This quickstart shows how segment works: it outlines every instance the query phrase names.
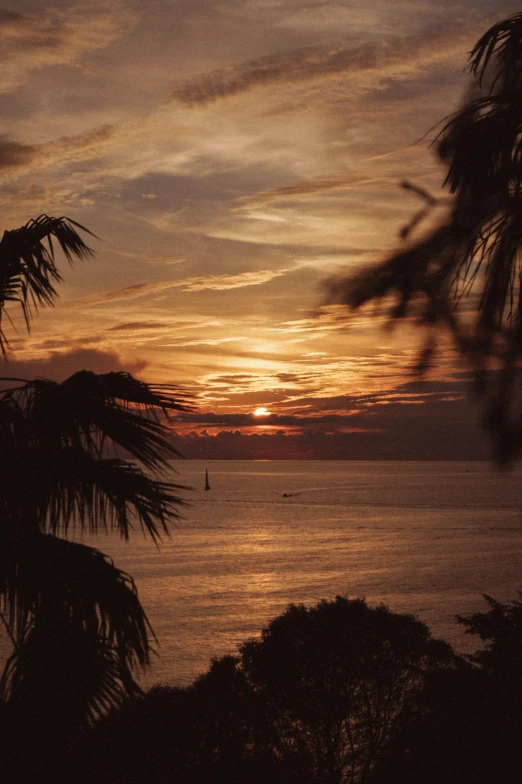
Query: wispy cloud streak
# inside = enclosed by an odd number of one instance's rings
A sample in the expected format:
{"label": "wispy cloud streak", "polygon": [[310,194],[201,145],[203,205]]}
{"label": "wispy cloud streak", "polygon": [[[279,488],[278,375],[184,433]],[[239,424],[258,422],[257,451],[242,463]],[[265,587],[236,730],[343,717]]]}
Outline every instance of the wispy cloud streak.
{"label": "wispy cloud streak", "polygon": [[171,289],[180,289],[186,292],[197,292],[207,290],[213,290],[220,291],[264,284],[274,279],[295,271],[295,266],[283,269],[251,271],[232,275],[217,275],[205,277],[197,277],[153,283],[141,283],[104,292],[68,302],[65,306],[76,307],[80,305],[93,306],[118,301],[135,299]]}
{"label": "wispy cloud streak", "polygon": [[[216,70],[175,86],[167,100],[191,106],[203,105],[247,91],[252,88],[282,82],[295,83],[342,73],[381,69],[397,64],[409,62],[426,53],[430,59],[437,59],[446,53],[447,47],[456,48],[457,42],[449,37],[446,29],[437,29],[416,38],[392,38],[388,40],[373,41],[354,47],[309,47],[288,52],[275,54]],[[460,43],[463,37],[457,36]]]}
{"label": "wispy cloud streak", "polygon": [[76,64],[84,53],[105,47],[136,23],[138,16],[121,0],[109,0],[103,3],[94,0],[88,3],[73,5],[63,9],[49,8],[34,14],[15,13],[2,9],[0,13],[0,56],[2,63],[2,79],[0,83],[0,92],[4,93],[12,91],[25,81],[31,72],[49,66]]}

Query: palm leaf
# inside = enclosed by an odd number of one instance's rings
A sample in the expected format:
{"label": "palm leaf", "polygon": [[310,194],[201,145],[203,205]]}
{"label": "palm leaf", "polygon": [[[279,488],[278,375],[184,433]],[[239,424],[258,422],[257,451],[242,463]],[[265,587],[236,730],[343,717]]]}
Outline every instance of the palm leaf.
{"label": "palm leaf", "polygon": [[[70,263],[76,258],[82,260],[91,256],[92,252],[79,235],[76,228],[91,234],[86,228],[65,217],[57,218],[42,215],[17,229],[4,232],[0,245],[0,324],[5,305],[10,302],[18,303],[21,307],[28,328],[29,328],[32,308],[53,304],[58,296],[54,285],[62,279],[55,263],[53,237]],[[3,331],[0,327],[0,350],[5,355],[8,344]]]}
{"label": "palm leaf", "polygon": [[[491,28],[477,43],[470,55],[470,70],[484,87],[484,92],[446,120],[435,142],[437,153],[448,168],[445,183],[456,196],[449,215],[425,236],[400,249],[379,265],[369,271],[329,281],[327,302],[340,302],[355,310],[370,302],[381,302],[392,320],[411,318],[430,330],[419,367],[426,368],[426,358],[432,357],[440,326],[449,328],[457,348],[477,369],[477,388],[488,395],[486,422],[496,438],[499,460],[510,459],[522,442],[522,412],[511,413],[518,407],[516,366],[522,351],[522,304],[520,283],[522,267],[522,13],[518,13]],[[489,372],[503,367],[502,377]],[[401,236],[409,239],[409,228]],[[419,223],[415,217],[410,227]],[[425,217],[426,207],[419,215]]]}
{"label": "palm leaf", "polygon": [[89,371],[80,371],[60,384],[46,379],[37,379],[1,393],[4,403],[23,411],[26,420],[33,433],[32,442],[47,446],[54,451],[65,445],[81,448],[96,456],[102,455],[107,441],[122,448],[151,469],[160,469],[166,466],[167,457],[179,456],[164,424],[158,417],[157,409],[189,410],[187,396],[171,387],[156,388],[134,378],[128,373],[95,374]]}
{"label": "palm leaf", "polygon": [[31,499],[33,518],[39,525],[40,529],[67,535],[69,528],[87,528],[92,533],[117,530],[123,538],[128,539],[130,531],[137,526],[156,541],[164,534],[170,533],[170,524],[180,518],[179,507],[185,503],[178,493],[188,487],[156,480],[145,474],[137,465],[119,459],[96,459],[86,453],[73,449],[63,449],[46,469],[41,469],[38,478],[38,485]]}
{"label": "palm leaf", "polygon": [[6,705],[7,715],[22,723],[25,733],[34,730],[49,734],[49,743],[56,744],[58,735],[61,743],[76,739],[79,732],[85,731],[112,707],[121,705],[126,698],[141,692],[132,673],[149,662],[151,629],[130,576],[115,567],[110,560],[96,549],[48,535],[35,533],[25,536],[3,536],[0,549],[0,595],[2,599],[2,614],[15,645],[0,681],[0,700]]}
{"label": "palm leaf", "polygon": [[40,624],[33,625],[23,645],[10,656],[0,684],[0,698],[7,708],[7,717],[13,711],[18,720],[23,719],[23,736],[30,736],[31,730],[55,735],[59,733],[60,741],[65,745],[76,740],[79,733],[85,733],[112,708],[121,706],[126,698],[142,692],[133,680],[133,688],[124,685],[119,661],[115,651],[98,639],[92,637],[82,630],[71,630],[66,623],[61,624],[56,618],[42,629]]}
{"label": "palm leaf", "polygon": [[[522,13],[517,13],[500,22],[489,29],[474,46],[470,54],[470,70],[478,80],[481,83],[494,55],[496,55],[497,65],[497,80],[501,80],[502,84],[506,85],[507,81],[511,85],[514,79],[520,78],[519,59],[522,48]],[[498,87],[498,83],[493,82],[493,88]]]}
{"label": "palm leaf", "polygon": [[[5,521],[46,531],[67,533],[70,526],[88,527],[90,531],[117,529],[125,539],[136,524],[155,540],[169,529],[169,524],[179,517],[178,507],[184,503],[178,492],[188,488],[155,478],[150,472],[171,469],[166,458],[178,453],[173,446],[164,423],[154,417],[154,404],[179,409],[187,408],[173,397],[155,393],[145,384],[126,374],[113,373],[102,375],[81,371],[62,383],[39,379],[5,391],[0,397],[0,505]],[[138,459],[144,467],[117,457],[105,458],[111,444]]]}
{"label": "palm leaf", "polygon": [[[57,538],[54,533],[68,533],[75,525],[92,531],[117,529],[126,539],[134,526],[157,539],[179,515],[181,487],[156,476],[170,468],[167,458],[178,455],[165,422],[169,411],[190,410],[188,395],[168,385],[149,385],[125,373],[95,374],[84,370],[61,383],[45,380],[2,379],[11,386],[0,393],[0,613],[15,647],[0,680],[0,695],[19,727],[38,725],[52,747],[52,731],[72,739],[127,696],[139,691],[132,672],[149,664],[151,629],[132,580],[97,549]],[[5,355],[9,343],[1,324],[8,302],[20,305],[29,330],[32,310],[55,302],[60,274],[55,263],[55,244],[69,261],[88,258],[92,252],[77,232],[88,230],[70,219],[41,216],[17,230],[5,232],[0,243],[0,351]]]}
{"label": "palm leaf", "polygon": [[92,533],[118,531],[123,538],[128,539],[130,531],[137,527],[157,541],[162,535],[170,532],[171,524],[180,518],[179,507],[186,503],[179,493],[190,488],[170,482],[163,482],[149,476],[136,464],[117,459],[98,459],[80,450],[66,447],[52,455],[48,451],[32,450],[28,452],[25,460],[12,461],[0,475],[1,508],[5,527],[38,530],[67,535],[70,529],[88,530]]}
{"label": "palm leaf", "polygon": [[[63,627],[63,634],[80,635],[116,652],[121,680],[127,682],[132,671],[147,664],[149,660],[151,627],[139,601],[136,589],[131,577],[115,567],[109,558],[96,549],[79,543],[67,541],[48,534],[36,532],[23,536],[2,535],[0,557],[0,592],[3,615],[8,628],[16,641],[18,650],[14,652],[18,657],[28,640],[51,634],[54,626]],[[6,673],[3,685],[4,693],[9,692],[11,675]],[[49,646],[49,655],[54,646]]]}

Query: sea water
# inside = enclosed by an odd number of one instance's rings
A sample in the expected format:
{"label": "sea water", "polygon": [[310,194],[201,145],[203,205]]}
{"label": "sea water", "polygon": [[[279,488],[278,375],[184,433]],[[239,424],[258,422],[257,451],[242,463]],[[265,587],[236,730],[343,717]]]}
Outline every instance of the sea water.
{"label": "sea water", "polygon": [[[235,652],[241,642],[253,636],[292,602],[310,605],[340,595],[366,598],[370,605],[385,603],[392,611],[412,613],[428,624],[433,634],[449,641],[462,653],[478,649],[480,640],[465,634],[454,618],[487,608],[482,593],[503,600],[516,599],[522,582],[522,466],[503,473],[486,463],[465,462],[246,461],[176,461],[176,481],[195,488],[183,494],[189,503],[183,510],[183,518],[158,548],[138,532],[127,544],[111,536],[84,540],[114,557],[116,565],[132,574],[158,640],[152,668],[141,680],[146,687],[154,683],[187,684],[208,668],[211,658]],[[204,491],[206,468],[212,489]]]}

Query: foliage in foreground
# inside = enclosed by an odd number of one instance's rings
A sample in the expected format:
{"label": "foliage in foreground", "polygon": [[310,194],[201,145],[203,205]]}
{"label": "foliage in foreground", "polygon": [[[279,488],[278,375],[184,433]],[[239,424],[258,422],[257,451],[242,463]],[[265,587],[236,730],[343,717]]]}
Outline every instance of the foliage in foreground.
{"label": "foliage in foreground", "polygon": [[31,755],[17,758],[17,767],[8,768],[23,727],[5,721],[2,769],[10,783],[53,781],[57,784],[202,784],[420,784],[519,784],[522,761],[522,688],[519,665],[522,658],[521,603],[501,604],[485,596],[490,609],[458,620],[488,643],[476,656],[458,657],[446,643],[432,639],[425,625],[410,616],[391,613],[385,607],[369,608],[364,601],[340,598],[308,608],[292,605],[266,628],[259,639],[246,641],[237,657],[227,656],[213,662],[208,672],[186,688],[159,686],[133,697],[96,724],[88,734],[53,759],[40,737],[34,736]]}
{"label": "foliage in foreground", "polygon": [[213,662],[208,672],[188,688],[155,687],[145,695],[131,700],[100,723],[70,760],[65,779],[72,784],[97,781],[107,784],[161,784],[172,781],[182,784],[396,784],[514,784],[519,781],[522,762],[522,688],[519,665],[522,658],[521,603],[501,604],[486,597],[490,610],[459,620],[470,634],[478,634],[488,646],[474,657],[457,657],[446,643],[432,639],[425,625],[410,616],[391,613],[385,607],[369,608],[364,601],[341,598],[309,608],[292,605],[265,629],[260,638],[244,643],[237,658],[229,656]]}
{"label": "foliage in foreground", "polygon": [[[43,379],[0,378],[0,617],[13,647],[0,678],[0,736],[3,742],[2,774],[8,782],[25,781],[28,768],[36,764],[29,779],[49,781],[54,759],[59,768],[65,749],[111,708],[140,692],[135,677],[136,669],[148,665],[152,632],[132,579],[96,549],[69,539],[79,532],[116,532],[126,539],[136,527],[156,541],[179,515],[180,487],[170,481],[168,458],[175,455],[164,418],[167,410],[184,410],[183,396],[174,389],[149,385],[125,373],[98,374],[82,370],[61,383]],[[0,243],[0,351],[6,356],[9,345],[2,325],[7,304],[21,307],[28,329],[33,308],[53,304],[60,275],[55,263],[53,240],[69,260],[87,258],[92,253],[76,230],[88,231],[71,220],[43,215],[17,230],[5,232]]]}
{"label": "foliage in foreground", "polygon": [[519,364],[522,352],[522,298],[520,280],[522,245],[522,13],[518,13],[495,25],[482,36],[471,52],[469,68],[477,84],[472,100],[447,119],[435,142],[436,153],[447,170],[445,183],[455,198],[446,218],[410,243],[410,232],[438,201],[419,188],[412,188],[426,199],[427,205],[400,234],[407,244],[381,264],[357,275],[330,281],[328,302],[344,303],[354,311],[369,303],[384,302],[391,320],[413,319],[428,331],[426,345],[419,362],[420,371],[429,365],[442,330],[448,328],[458,350],[475,368],[477,390],[486,398],[485,423],[495,440],[498,461],[511,461],[522,448],[522,418]]}
{"label": "foliage in foreground", "polygon": [[391,613],[385,607],[369,608],[364,600],[340,598],[308,608],[292,605],[263,631],[261,638],[244,643],[238,657],[226,657],[214,662],[208,672],[187,689],[160,687],[151,690],[144,698],[134,700],[100,724],[80,751],[70,780],[83,784],[93,780],[116,784],[175,781],[181,784],[247,782],[254,784],[371,784],[378,765],[396,738],[418,722],[424,713],[424,694],[438,678],[466,667],[446,643],[432,639],[426,626],[411,616]]}

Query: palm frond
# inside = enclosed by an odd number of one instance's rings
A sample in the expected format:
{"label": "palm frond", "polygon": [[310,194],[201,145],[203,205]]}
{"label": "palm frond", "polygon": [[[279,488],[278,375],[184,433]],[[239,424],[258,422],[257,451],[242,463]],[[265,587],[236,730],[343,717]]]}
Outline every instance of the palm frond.
{"label": "palm frond", "polygon": [[148,411],[159,409],[169,409],[181,411],[190,410],[190,401],[189,396],[178,388],[170,385],[152,385],[135,378],[127,372],[112,372],[104,374],[97,374],[87,371],[80,371],[65,382],[68,389],[77,389],[79,395],[85,396],[88,391],[90,398],[117,403],[132,404]]}
{"label": "palm frond", "polygon": [[145,666],[149,660],[151,627],[140,603],[132,577],[116,568],[110,559],[95,548],[61,539],[52,535],[35,532],[22,537],[2,536],[0,554],[0,592],[2,613],[11,632],[16,640],[19,653],[32,635],[52,634],[53,627],[62,625],[72,636],[80,634],[116,652],[122,679],[126,680],[135,668]]}
{"label": "palm frond", "polygon": [[485,74],[494,56],[496,56],[497,80],[492,82],[492,89],[498,89],[498,79],[502,79],[502,86],[513,85],[513,80],[521,77],[519,65],[522,48],[522,13],[517,13],[491,27],[478,41],[473,48],[469,56],[470,64],[470,70],[481,84]]}
{"label": "palm frond", "polygon": [[97,459],[82,451],[65,448],[51,457],[48,453],[32,451],[25,462],[13,463],[0,475],[1,511],[6,527],[45,531],[67,535],[70,529],[88,530],[92,533],[103,531],[117,531],[127,540],[131,531],[137,528],[157,542],[163,534],[168,534],[173,523],[182,517],[179,509],[186,503],[179,492],[190,488],[170,482],[162,482],[149,476],[138,466],[127,461],[115,459]]}
{"label": "palm frond", "polygon": [[[189,411],[187,396],[180,393],[181,401],[171,388],[156,389],[126,373],[97,374],[82,370],[60,384],[46,379],[37,379],[0,392],[0,405],[20,412],[24,421],[22,441],[26,441],[29,432],[31,445],[54,452],[65,446],[75,447],[95,456],[101,456],[110,444],[123,449],[150,469],[157,470],[167,467],[167,457],[180,456],[164,423],[157,415],[157,408]],[[7,426],[12,426],[13,418],[6,417]]]}
{"label": "palm frond", "polygon": [[[76,230],[77,228],[93,236],[86,228],[65,217],[55,218],[45,215],[41,215],[16,230],[5,231],[0,242],[0,322],[6,304],[10,302],[18,303],[21,307],[28,328],[29,328],[32,309],[53,304],[58,296],[54,285],[62,279],[55,263],[53,237],[70,263],[76,258],[82,261],[93,254]],[[5,354],[8,346],[5,335],[0,328],[0,351]]]}
{"label": "palm frond", "polygon": [[59,618],[54,618],[51,624],[33,624],[22,646],[13,652],[8,661],[0,683],[0,698],[4,704],[7,717],[13,712],[19,723],[23,719],[25,737],[34,732],[53,735],[55,745],[58,737],[63,745],[76,741],[79,734],[86,732],[113,708],[121,706],[128,697],[142,693],[139,687],[133,680],[131,685],[123,682],[121,668],[116,652],[99,639],[94,638],[82,630],[72,629]]}
{"label": "palm frond", "polygon": [[[477,388],[488,397],[485,423],[495,437],[499,460],[511,459],[522,443],[522,414],[516,392],[519,377],[515,370],[522,352],[522,13],[518,13],[492,27],[477,43],[470,55],[470,69],[484,91],[447,119],[435,141],[436,153],[447,166],[445,184],[454,195],[454,201],[448,215],[423,238],[411,241],[373,269],[328,282],[327,302],[340,302],[355,310],[372,301],[381,303],[392,320],[411,318],[429,329],[427,342],[417,367],[425,369],[427,360],[433,356],[439,326],[448,327],[458,350],[468,359],[477,372]],[[434,205],[428,202],[403,231],[402,238],[410,240],[410,232]],[[425,191],[417,189],[418,194],[426,201]]]}
{"label": "palm frond", "polygon": [[[0,392],[0,511],[6,525],[65,534],[75,526],[95,532],[99,530],[117,530],[125,539],[136,526],[157,541],[180,516],[179,509],[184,503],[180,492],[189,488],[170,481],[161,481],[156,472],[174,471],[166,459],[176,454],[165,423],[154,417],[153,404],[167,404],[176,409],[187,408],[173,397],[154,392],[145,384],[126,374],[107,374],[99,376],[83,371],[62,383],[39,379]],[[118,456],[108,457],[111,447],[140,460],[140,465]]]}
{"label": "palm frond", "polygon": [[109,558],[93,548],[40,533],[25,535],[21,532],[4,531],[0,539],[0,613],[14,645],[0,680],[0,702],[3,706],[3,720],[12,731],[13,740],[22,749],[33,748],[37,737],[42,746],[42,767],[47,759],[63,759],[64,750],[112,709],[121,706],[125,700],[142,693],[133,673],[149,663],[150,641],[155,638],[131,577],[115,567]]}
{"label": "palm frond", "polygon": [[138,466],[128,461],[113,459],[97,459],[84,452],[72,448],[60,450],[46,469],[39,460],[34,469],[38,479],[31,498],[32,516],[41,530],[67,535],[70,528],[88,529],[92,534],[102,530],[119,532],[124,539],[128,540],[130,531],[138,527],[156,542],[164,534],[168,534],[172,523],[181,517],[179,509],[185,502],[178,492],[189,488],[169,482],[162,482],[150,477]]}
{"label": "palm frond", "polygon": [[[0,395],[0,615],[14,645],[0,682],[0,698],[19,740],[34,731],[43,736],[41,747],[59,751],[113,707],[140,691],[133,673],[149,663],[150,641],[154,636],[131,577],[115,567],[111,560],[94,548],[55,537],[58,532],[67,535],[75,526],[92,531],[117,529],[125,539],[135,527],[157,540],[179,516],[181,486],[165,480],[169,458],[178,455],[167,426],[168,412],[190,410],[189,395],[169,385],[149,385],[125,373],[97,374],[82,370],[64,381],[5,379]],[[60,275],[55,262],[55,248],[62,251],[69,263],[88,258],[92,252],[77,231],[92,233],[72,220],[43,215],[17,230],[5,232],[0,243],[0,351],[5,355],[9,344],[2,323],[8,302],[20,305],[28,330],[33,309],[55,303]]]}
{"label": "palm frond", "polygon": [[113,707],[120,706],[125,699],[140,692],[133,673],[149,663],[150,641],[154,636],[131,577],[114,566],[111,560],[94,548],[43,534],[34,533],[24,536],[2,536],[0,547],[0,590],[2,615],[16,644],[0,680],[0,699],[18,722],[22,719],[26,733],[36,724],[43,733],[50,733],[49,742],[56,743],[56,732],[63,740],[73,740]]}

